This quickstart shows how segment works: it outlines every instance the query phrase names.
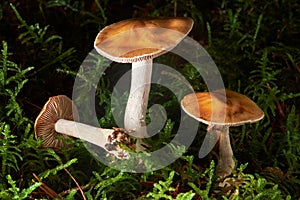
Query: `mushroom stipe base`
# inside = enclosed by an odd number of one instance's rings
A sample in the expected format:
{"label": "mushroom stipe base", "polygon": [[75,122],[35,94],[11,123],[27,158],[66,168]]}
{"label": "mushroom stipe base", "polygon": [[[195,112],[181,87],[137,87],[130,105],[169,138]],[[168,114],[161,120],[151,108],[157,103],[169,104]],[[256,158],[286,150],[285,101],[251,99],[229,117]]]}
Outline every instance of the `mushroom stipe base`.
{"label": "mushroom stipe base", "polygon": [[125,159],[129,158],[129,153],[125,150],[121,148],[119,144],[123,144],[133,149],[134,149],[134,145],[132,144],[129,136],[125,130],[117,128],[111,129],[104,129],[68,120],[60,119],[55,124],[55,130],[60,133],[84,140],[85,141],[101,147],[107,151],[109,155],[113,155],[120,159]]}

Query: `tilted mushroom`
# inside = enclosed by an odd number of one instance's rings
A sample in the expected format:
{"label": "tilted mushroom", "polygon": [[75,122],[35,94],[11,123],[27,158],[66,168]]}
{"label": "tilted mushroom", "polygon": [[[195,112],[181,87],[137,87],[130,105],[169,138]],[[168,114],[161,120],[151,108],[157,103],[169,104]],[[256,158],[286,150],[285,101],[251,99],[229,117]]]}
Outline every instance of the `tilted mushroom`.
{"label": "tilted mushroom", "polygon": [[208,133],[214,135],[219,141],[219,158],[217,168],[217,176],[224,177],[230,175],[235,165],[233,158],[233,152],[230,144],[229,129],[230,126],[237,126],[249,123],[253,123],[261,120],[264,116],[263,111],[250,99],[244,95],[238,93],[230,90],[217,90],[212,92],[203,92],[186,95],[181,102],[181,106],[186,113],[195,119],[209,125],[207,129]]}
{"label": "tilted mushroom", "polygon": [[[116,62],[123,63],[132,63],[131,80],[131,86],[128,101],[126,107],[124,119],[124,125],[125,129],[133,131],[137,138],[142,138],[147,137],[146,122],[145,120],[151,81],[153,59],[167,52],[175,47],[189,32],[193,25],[193,19],[182,17],[174,17],[172,18],[157,18],[135,19],[131,19],[112,24],[101,30],[95,39],[94,46],[98,53]],[[140,149],[138,143],[136,147]]]}
{"label": "tilted mushroom", "polygon": [[[81,139],[101,147],[111,154],[115,155],[118,158],[122,159],[128,157],[128,155],[125,150],[121,149],[116,142],[112,143],[111,138],[116,138],[116,131],[113,129],[104,129],[95,127],[77,122],[78,118],[78,112],[76,108],[71,99],[64,95],[57,95],[59,96],[50,97],[44,106],[42,110],[38,116],[35,121],[34,127],[35,137],[37,138],[41,138],[44,147],[61,148],[66,147],[66,143],[61,137],[68,138],[73,137]],[[123,140],[126,135],[122,134]]]}

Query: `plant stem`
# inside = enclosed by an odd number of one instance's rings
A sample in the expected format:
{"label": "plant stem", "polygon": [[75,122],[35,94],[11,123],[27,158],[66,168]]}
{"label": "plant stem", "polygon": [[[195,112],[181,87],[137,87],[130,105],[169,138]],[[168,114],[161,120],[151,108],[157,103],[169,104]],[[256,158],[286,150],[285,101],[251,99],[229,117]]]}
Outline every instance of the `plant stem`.
{"label": "plant stem", "polygon": [[[125,159],[129,158],[129,153],[125,150],[117,146],[108,139],[112,134],[115,131],[112,129],[106,129],[95,127],[77,122],[68,120],[60,119],[55,123],[55,131],[64,134],[77,138],[81,139],[98,146],[101,147],[110,154],[113,154],[116,158],[121,159]],[[113,145],[116,147],[113,149],[108,149],[106,145]]]}
{"label": "plant stem", "polygon": [[134,132],[136,138],[143,138],[147,137],[146,122],[145,120],[149,94],[151,85],[152,63],[152,59],[149,60],[136,62],[132,63],[132,69],[131,86],[127,104],[125,112],[124,125],[125,129],[130,130]]}
{"label": "plant stem", "polygon": [[105,144],[109,143],[108,138],[108,136],[112,134],[115,131],[112,129],[104,129],[76,122],[63,119],[59,119],[55,124],[55,130],[60,133],[64,134],[77,138],[81,139],[106,149]]}
{"label": "plant stem", "polygon": [[227,176],[231,174],[233,169],[235,165],[235,163],[233,159],[233,153],[230,142],[229,131],[229,126],[226,126],[216,125],[210,130],[212,131],[216,131],[219,136],[219,157],[218,164],[216,168],[216,174],[220,177],[222,178]]}

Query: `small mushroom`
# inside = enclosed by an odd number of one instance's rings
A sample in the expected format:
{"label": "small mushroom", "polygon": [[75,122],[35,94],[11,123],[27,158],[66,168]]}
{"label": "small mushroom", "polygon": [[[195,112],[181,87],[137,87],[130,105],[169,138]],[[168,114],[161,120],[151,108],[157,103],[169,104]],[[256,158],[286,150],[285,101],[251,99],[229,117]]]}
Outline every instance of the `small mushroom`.
{"label": "small mushroom", "polygon": [[35,121],[34,128],[35,135],[36,139],[41,138],[43,143],[43,147],[60,148],[68,147],[67,146],[66,142],[59,137],[69,138],[72,137],[78,138],[86,141],[101,147],[105,149],[110,154],[112,154],[121,159],[128,156],[126,152],[122,149],[118,147],[116,143],[112,144],[116,147],[112,150],[105,148],[112,142],[108,140],[115,131],[114,129],[104,129],[95,127],[77,122],[78,118],[78,112],[76,108],[71,99],[64,95],[57,95],[59,96],[50,97],[46,103],[38,116]]}
{"label": "small mushroom", "polygon": [[244,95],[227,89],[225,90],[216,90],[212,92],[204,92],[186,95],[181,102],[181,106],[186,113],[195,119],[208,125],[207,131],[217,139],[219,139],[219,157],[216,174],[222,178],[231,174],[235,164],[233,158],[233,152],[230,144],[229,129],[230,126],[237,126],[249,123],[253,123],[261,120],[264,116],[263,111],[250,99]]}
{"label": "small mushroom", "polygon": [[55,125],[58,120],[63,119],[71,121],[78,121],[79,119],[78,112],[76,108],[71,99],[64,95],[60,95],[58,96],[50,97],[42,109],[40,113],[36,119],[34,126],[35,136],[37,138],[41,138],[43,142],[44,147],[60,148],[67,147],[66,142],[61,138],[72,138],[67,134],[62,134],[58,133],[55,129]]}
{"label": "small mushroom", "polygon": [[[98,53],[116,62],[123,63],[132,63],[131,87],[125,112],[124,121],[125,129],[129,130],[135,133],[135,137],[142,138],[147,137],[146,122],[146,113],[151,82],[152,67],[153,59],[165,53],[175,47],[189,32],[193,25],[193,20],[185,17],[175,17],[171,18],[157,18],[135,19],[130,19],[109,25],[100,31],[95,40],[94,46]],[[140,139],[137,142],[137,149],[144,149],[139,146]]]}

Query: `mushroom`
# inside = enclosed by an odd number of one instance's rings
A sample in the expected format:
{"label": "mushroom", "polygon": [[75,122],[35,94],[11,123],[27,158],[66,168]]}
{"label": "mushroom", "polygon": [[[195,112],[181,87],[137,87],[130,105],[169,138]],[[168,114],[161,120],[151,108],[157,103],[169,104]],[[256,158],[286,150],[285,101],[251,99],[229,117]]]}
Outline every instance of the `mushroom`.
{"label": "mushroom", "polygon": [[78,112],[76,108],[71,99],[64,95],[57,95],[59,96],[50,97],[46,103],[38,116],[35,121],[34,128],[35,135],[36,139],[41,138],[44,147],[61,148],[67,147],[66,142],[61,138],[71,138],[73,137],[81,139],[101,147],[118,158],[122,159],[128,157],[128,154],[124,150],[119,147],[115,140],[113,144],[112,144],[110,139],[112,136],[116,137],[116,133],[115,129],[104,129],[95,127],[77,122],[78,118]]}
{"label": "mushroom", "polygon": [[[116,62],[123,63],[132,63],[131,80],[131,84],[130,91],[124,117],[124,128],[134,133],[134,137],[141,138],[147,137],[146,122],[146,113],[151,81],[153,59],[165,53],[175,47],[189,32],[193,25],[193,20],[185,17],[174,17],[172,18],[162,18],[130,19],[109,25],[100,31],[95,39],[94,46],[98,53]],[[143,149],[139,144],[141,141],[137,140],[137,149]]]}
{"label": "mushroom", "polygon": [[204,92],[189,94],[184,97],[181,102],[181,106],[186,113],[195,119],[208,125],[207,131],[219,141],[219,156],[218,163],[216,170],[217,175],[222,178],[230,175],[235,165],[233,158],[233,152],[230,144],[229,129],[230,126],[237,126],[249,123],[253,123],[261,120],[264,116],[264,112],[250,99],[246,96],[227,89],[225,90],[216,90],[212,92]]}

